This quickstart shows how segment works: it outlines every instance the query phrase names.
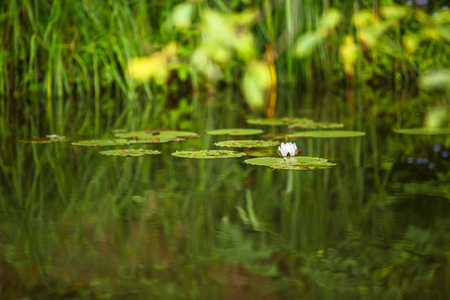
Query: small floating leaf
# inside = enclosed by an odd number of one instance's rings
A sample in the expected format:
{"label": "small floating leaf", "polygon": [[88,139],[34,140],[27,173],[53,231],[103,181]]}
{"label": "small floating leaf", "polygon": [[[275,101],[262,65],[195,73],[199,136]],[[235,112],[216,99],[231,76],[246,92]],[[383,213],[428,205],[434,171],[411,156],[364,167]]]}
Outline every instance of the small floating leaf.
{"label": "small floating leaf", "polygon": [[356,137],[365,136],[365,132],[353,131],[339,131],[335,130],[337,131],[311,131],[301,132],[295,133],[289,136],[291,138],[302,138],[306,137],[317,138],[343,138]]}
{"label": "small floating leaf", "polygon": [[163,144],[172,142],[176,142],[185,141],[185,139],[184,138],[180,138],[167,136],[168,137],[162,136],[154,136],[151,138],[134,140],[136,144]]}
{"label": "small floating leaf", "polygon": [[257,119],[247,119],[246,121],[248,124],[259,125],[278,126],[285,125],[285,122],[280,118],[259,118]]}
{"label": "small floating leaf", "polygon": [[394,132],[401,134],[418,135],[449,135],[450,133],[450,128],[415,128],[411,129],[394,129]]}
{"label": "small floating leaf", "polygon": [[33,138],[20,140],[20,142],[38,144],[43,144],[54,143],[65,142],[69,140],[64,136],[50,135],[46,136],[48,137],[40,138]]}
{"label": "small floating leaf", "polygon": [[270,157],[277,156],[278,154],[276,150],[270,149],[272,150],[254,150],[248,151],[245,153],[249,156],[256,157]]}
{"label": "small floating leaf", "polygon": [[183,131],[161,130],[145,130],[143,131],[136,131],[124,133],[116,133],[115,136],[119,138],[138,139],[150,139],[156,137],[154,136],[169,138],[196,138],[200,136],[196,133],[195,132]]}
{"label": "small floating leaf", "polygon": [[315,129],[333,129],[342,128],[345,126],[341,123],[335,123],[317,122],[310,122],[306,123],[294,123],[289,125],[288,127],[291,128]]}
{"label": "small floating leaf", "polygon": [[[284,140],[291,139],[293,134],[291,133],[274,133],[272,134],[266,134],[261,136],[261,137],[271,139],[281,140],[282,139]],[[297,137],[296,137],[294,138],[299,138]],[[309,138],[307,137],[306,137],[304,138]]]}
{"label": "small floating leaf", "polygon": [[314,157],[296,156],[297,157],[277,158],[254,158],[245,160],[244,162],[252,165],[267,166],[277,170],[283,169],[284,170],[315,170],[329,168],[336,165],[327,161],[327,159]]}
{"label": "small floating leaf", "polygon": [[221,129],[208,131],[207,134],[214,135],[232,135],[234,136],[239,135],[254,135],[263,133],[263,131],[259,129],[248,129],[236,128],[233,128],[229,129]]}
{"label": "small floating leaf", "polygon": [[247,122],[249,124],[259,125],[278,126],[291,124],[296,123],[312,123],[314,122],[310,119],[304,118],[298,118],[285,117],[281,118],[266,118],[248,119]]}
{"label": "small floating leaf", "polygon": [[259,140],[231,140],[229,141],[224,141],[215,143],[216,146],[223,147],[228,147],[249,148],[261,147],[260,148],[275,146],[280,144],[281,143],[275,141]]}
{"label": "small floating leaf", "polygon": [[136,143],[134,140],[120,139],[106,139],[104,140],[86,140],[72,143],[73,146],[95,147],[112,146],[119,146],[135,144]]}
{"label": "small floating leaf", "polygon": [[303,124],[314,123],[314,121],[310,119],[306,118],[292,118],[286,117],[282,119],[287,125],[290,124]]}
{"label": "small floating leaf", "polygon": [[200,135],[195,132],[185,131],[160,131],[160,135],[165,136],[185,138],[198,138]]}
{"label": "small floating leaf", "polygon": [[123,149],[119,150],[112,150],[102,151],[98,153],[102,155],[113,156],[123,156],[128,157],[152,155],[156,154],[160,154],[161,152],[157,150],[153,150],[135,149]]}
{"label": "small floating leaf", "polygon": [[179,157],[188,158],[207,159],[211,159],[232,158],[239,157],[247,155],[243,152],[234,151],[222,150],[200,150],[198,151],[178,151],[171,154],[172,156]]}

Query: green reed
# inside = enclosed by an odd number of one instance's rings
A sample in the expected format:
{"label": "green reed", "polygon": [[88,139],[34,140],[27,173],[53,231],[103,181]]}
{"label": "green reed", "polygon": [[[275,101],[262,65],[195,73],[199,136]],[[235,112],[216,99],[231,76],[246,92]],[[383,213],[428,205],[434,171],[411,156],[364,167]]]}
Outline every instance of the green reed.
{"label": "green reed", "polygon": [[[162,96],[157,99],[155,95],[183,89],[190,91],[214,90],[225,85],[237,86],[243,72],[239,58],[232,58],[231,62],[221,67],[229,79],[213,84],[206,79],[193,66],[189,56],[202,42],[200,16],[209,8],[232,15],[237,11],[250,7],[243,1],[201,1],[195,4],[196,12],[192,18],[192,28],[185,32],[167,30],[167,21],[179,1],[150,2],[144,1],[73,1],[69,3],[62,1],[25,0],[21,1],[14,0],[0,5],[3,13],[0,23],[0,96],[6,100],[1,102],[1,133],[11,124],[11,111],[33,110],[48,128],[47,132],[61,134],[68,131],[100,133],[104,127],[114,123],[116,126],[139,127],[135,121],[136,115],[145,111],[146,119],[139,125],[151,123],[151,118],[157,115],[166,99]],[[303,89],[336,88],[344,84],[350,88],[357,84],[368,84],[376,86],[388,86],[393,89],[407,88],[414,84],[417,75],[437,67],[449,67],[448,42],[446,27],[441,25],[429,15],[423,15],[428,8],[415,8],[404,5],[408,12],[398,25],[391,27],[379,37],[381,46],[372,48],[357,40],[357,29],[352,22],[353,15],[368,9],[374,15],[378,15],[382,5],[378,2],[347,1],[279,0],[275,1],[261,0],[254,3],[259,15],[252,31],[256,40],[256,58],[263,59],[266,44],[272,45],[278,56],[276,63],[278,85],[289,84]],[[140,83],[132,81],[127,75],[127,64],[131,57],[149,55],[172,41],[182,45],[183,53],[179,58],[180,65],[173,68],[169,79],[176,83],[170,86],[153,82]],[[321,40],[309,55],[298,57],[295,50],[299,36],[319,30],[322,15],[334,8],[340,11],[342,20],[332,34]],[[346,35],[353,36],[362,51],[355,65],[355,74],[349,75],[344,72],[340,49]],[[408,34],[418,39],[420,47],[413,53],[408,52],[404,44],[404,37]],[[422,27],[442,33],[439,37],[430,37],[416,29]],[[72,118],[84,118],[83,128],[71,129]],[[183,68],[187,69],[187,79],[180,81],[177,74]],[[79,108],[90,107],[89,113],[80,113]]]}

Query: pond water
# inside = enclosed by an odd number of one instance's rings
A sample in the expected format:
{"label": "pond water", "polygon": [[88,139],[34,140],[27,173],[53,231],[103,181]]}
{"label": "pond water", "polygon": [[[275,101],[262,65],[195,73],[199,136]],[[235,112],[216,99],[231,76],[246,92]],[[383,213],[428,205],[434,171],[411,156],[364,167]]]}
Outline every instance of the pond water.
{"label": "pond water", "polygon": [[[254,116],[242,106],[233,93],[207,98],[189,99],[169,113],[167,104],[143,126],[137,113],[131,130],[166,128],[198,132],[200,138],[162,145],[133,145],[119,148],[160,150],[162,154],[140,157],[114,157],[98,155],[99,151],[118,148],[98,148],[74,147],[70,143],[34,144],[18,142],[29,130],[18,126],[2,139],[0,190],[2,194],[0,228],[0,293],[4,298],[75,299],[107,298],[120,299],[449,299],[450,219],[450,165],[448,136],[415,136],[395,133],[391,129],[421,127],[425,108],[420,101],[409,96],[338,93],[326,96],[299,96],[297,92],[280,92],[278,99],[278,116],[306,117],[323,122],[342,122],[346,129],[365,132],[364,137],[324,139],[293,139],[304,156],[324,157],[337,165],[328,169],[309,171],[276,170],[242,163],[250,157],[219,159],[194,159],[174,157],[170,153],[183,150],[224,149],[214,146],[214,142],[249,138],[206,135],[207,130],[230,128],[258,128],[270,133],[302,131],[282,127],[251,125],[244,120]],[[75,141],[94,138],[112,138],[111,128],[100,122],[98,135],[74,135],[83,124],[75,122],[63,133]],[[33,119],[23,126],[35,129],[39,136],[50,134],[48,125]],[[250,139],[262,139],[257,134]]]}

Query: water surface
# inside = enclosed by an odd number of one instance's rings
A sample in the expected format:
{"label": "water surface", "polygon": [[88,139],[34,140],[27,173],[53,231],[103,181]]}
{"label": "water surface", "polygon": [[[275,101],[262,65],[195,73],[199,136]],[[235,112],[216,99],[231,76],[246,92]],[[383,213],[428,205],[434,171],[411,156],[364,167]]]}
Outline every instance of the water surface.
{"label": "water surface", "polygon": [[[415,107],[410,96],[363,94],[352,95],[300,96],[298,92],[279,92],[278,115],[310,117],[317,121],[343,122],[346,129],[367,132],[365,137],[346,139],[303,139],[295,140],[303,155],[324,157],[338,165],[330,169],[315,171],[274,171],[268,168],[243,164],[248,157],[218,160],[197,160],[172,157],[170,153],[179,150],[218,149],[213,143],[230,137],[205,135],[207,130],[242,127],[263,129],[266,133],[287,132],[285,127],[251,126],[244,121],[253,115],[241,106],[231,93],[210,98],[190,99],[170,112],[168,103],[160,107],[162,113],[145,121],[135,112],[130,130],[169,127],[175,130],[190,130],[200,134],[201,138],[165,145],[141,145],[128,147],[160,150],[163,154],[138,158],[100,156],[98,152],[109,148],[85,148],[62,144],[27,144],[17,141],[33,131],[41,137],[51,133],[43,120],[18,125],[2,141],[0,189],[2,196],[0,211],[0,293],[4,298],[75,299],[107,298],[118,299],[449,299],[450,175],[449,141],[443,136],[407,136],[394,133],[392,128],[421,126],[424,107]],[[75,134],[83,125],[75,122],[63,133],[74,139],[111,137],[109,119],[98,133]]]}

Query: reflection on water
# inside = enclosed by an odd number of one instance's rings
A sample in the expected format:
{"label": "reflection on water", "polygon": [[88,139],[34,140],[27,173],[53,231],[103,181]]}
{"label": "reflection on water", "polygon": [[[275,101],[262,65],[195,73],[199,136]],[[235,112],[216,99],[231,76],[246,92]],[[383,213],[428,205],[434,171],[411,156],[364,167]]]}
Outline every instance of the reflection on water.
{"label": "reflection on water", "polygon": [[[245,122],[248,113],[236,108],[230,99],[218,97],[215,101],[196,99],[189,116],[180,117],[184,127],[175,129],[196,131],[203,136],[199,139],[164,145],[143,145],[149,149],[161,150],[161,155],[133,158],[100,156],[97,152],[105,149],[73,147],[68,144],[47,144],[39,145],[18,143],[16,134],[2,139],[0,189],[2,196],[0,230],[0,298],[40,297],[46,299],[66,298],[163,299],[247,299],[442,299],[449,298],[448,286],[450,237],[449,233],[450,163],[444,137],[402,136],[390,131],[395,126],[420,126],[421,119],[408,118],[407,99],[400,99],[394,106],[368,103],[367,99],[321,99],[280,102],[279,115],[297,116],[299,111],[314,112],[307,115],[318,121],[343,122],[347,129],[367,132],[365,137],[348,139],[300,139],[295,141],[304,155],[324,157],[338,164],[331,169],[316,171],[277,171],[242,163],[248,157],[218,160],[197,160],[172,157],[170,153],[179,150],[218,149],[212,144],[226,137],[205,135],[206,131],[220,128],[257,127],[270,134],[289,130],[283,127],[248,126]],[[151,124],[155,127],[167,126],[167,120]],[[105,138],[110,130],[105,128]],[[49,132],[39,132],[43,137]]]}

